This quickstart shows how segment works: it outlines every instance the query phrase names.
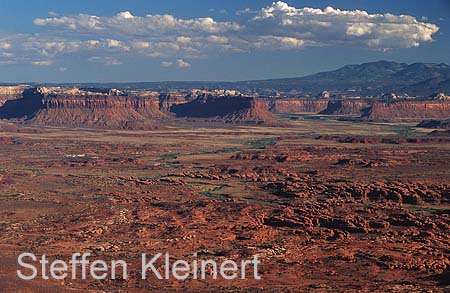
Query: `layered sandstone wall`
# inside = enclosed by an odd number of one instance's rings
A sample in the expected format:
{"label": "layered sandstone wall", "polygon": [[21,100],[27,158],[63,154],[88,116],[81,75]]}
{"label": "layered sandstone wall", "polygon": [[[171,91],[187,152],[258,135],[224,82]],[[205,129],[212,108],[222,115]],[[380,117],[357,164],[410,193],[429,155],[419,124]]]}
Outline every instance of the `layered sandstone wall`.
{"label": "layered sandstone wall", "polygon": [[272,111],[276,113],[318,113],[322,111],[327,108],[329,100],[327,99],[311,99],[289,98],[284,99],[278,99],[274,102],[272,107]]}
{"label": "layered sandstone wall", "polygon": [[363,117],[374,119],[408,118],[417,119],[429,119],[433,118],[440,119],[450,118],[450,101],[399,101],[390,103],[380,102],[375,102],[372,106],[368,108],[362,116]]}

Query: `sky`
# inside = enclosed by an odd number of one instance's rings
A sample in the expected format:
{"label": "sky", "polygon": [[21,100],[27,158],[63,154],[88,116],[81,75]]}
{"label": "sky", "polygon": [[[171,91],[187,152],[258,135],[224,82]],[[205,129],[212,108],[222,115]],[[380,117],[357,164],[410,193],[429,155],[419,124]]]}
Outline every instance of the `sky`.
{"label": "sky", "polygon": [[383,60],[411,63],[422,62],[450,64],[450,0],[339,0],[335,1],[315,0],[310,1],[288,0],[281,1],[249,0],[79,0],[0,0],[0,82],[112,82],[190,80],[234,81],[304,76],[313,73],[336,69],[344,65]]}

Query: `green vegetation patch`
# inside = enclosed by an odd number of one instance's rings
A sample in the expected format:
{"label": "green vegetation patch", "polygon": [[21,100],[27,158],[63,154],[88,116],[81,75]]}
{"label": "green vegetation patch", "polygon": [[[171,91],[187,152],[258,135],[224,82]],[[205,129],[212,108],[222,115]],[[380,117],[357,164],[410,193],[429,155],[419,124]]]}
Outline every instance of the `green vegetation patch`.
{"label": "green vegetation patch", "polygon": [[428,214],[432,214],[436,215],[445,214],[450,215],[450,207],[448,206],[421,206],[409,205],[405,205],[405,207],[413,211]]}
{"label": "green vegetation patch", "polygon": [[279,138],[277,137],[271,137],[269,138],[264,138],[251,141],[246,144],[250,145],[252,148],[259,149],[263,149],[268,146],[274,145],[278,142]]}
{"label": "green vegetation patch", "polygon": [[180,154],[178,153],[168,153],[164,154],[161,154],[159,157],[160,160],[170,160],[177,159]]}
{"label": "green vegetation patch", "polygon": [[227,184],[220,184],[222,185],[218,185],[211,189],[204,191],[199,192],[199,194],[209,197],[214,198],[219,198],[221,199],[226,198],[230,198],[230,196],[229,194],[221,193],[214,193],[224,188],[229,187]]}
{"label": "green vegetation patch", "polygon": [[239,149],[234,147],[229,147],[231,148],[224,148],[215,150],[200,152],[194,154],[196,155],[215,154],[231,153],[239,151]]}

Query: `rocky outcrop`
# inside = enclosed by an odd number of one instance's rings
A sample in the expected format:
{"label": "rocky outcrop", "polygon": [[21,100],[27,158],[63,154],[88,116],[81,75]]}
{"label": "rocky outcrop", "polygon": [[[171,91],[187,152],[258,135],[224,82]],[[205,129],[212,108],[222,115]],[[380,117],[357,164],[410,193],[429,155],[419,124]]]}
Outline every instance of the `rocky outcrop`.
{"label": "rocky outcrop", "polygon": [[275,100],[272,106],[271,110],[276,113],[318,113],[327,108],[329,99],[310,99],[288,98],[283,99],[279,99]]}
{"label": "rocky outcrop", "polygon": [[450,117],[450,102],[435,100],[437,101],[401,101],[388,103],[382,102],[376,102],[370,107],[365,110],[362,117],[373,119],[389,119],[402,118],[425,119],[431,119],[435,118],[440,119]]}
{"label": "rocky outcrop", "polygon": [[343,100],[334,100],[329,102],[327,108],[320,112],[320,114],[337,115],[360,115],[362,110],[366,108],[370,105],[369,102],[361,100],[350,99],[347,99]]}
{"label": "rocky outcrop", "polygon": [[275,116],[269,111],[267,102],[261,99],[252,97],[236,96],[218,96],[204,95],[184,104],[176,104],[171,107],[171,112],[175,113],[177,117],[200,118],[206,118],[207,120],[220,121],[231,123],[261,123],[276,120]]}
{"label": "rocky outcrop", "polygon": [[18,86],[0,86],[0,106],[2,106],[6,101],[20,97],[23,92],[27,87],[27,86],[20,85]]}
{"label": "rocky outcrop", "polygon": [[118,128],[125,129],[144,129],[151,128],[158,124],[158,121],[167,116],[159,110],[159,102],[157,99],[122,96],[114,96],[98,94],[80,95],[73,95],[65,93],[61,93],[55,94],[38,88],[26,90],[23,94],[23,98],[6,102],[4,106],[0,108],[0,118],[5,119],[13,119],[24,122],[43,125],[86,127]]}

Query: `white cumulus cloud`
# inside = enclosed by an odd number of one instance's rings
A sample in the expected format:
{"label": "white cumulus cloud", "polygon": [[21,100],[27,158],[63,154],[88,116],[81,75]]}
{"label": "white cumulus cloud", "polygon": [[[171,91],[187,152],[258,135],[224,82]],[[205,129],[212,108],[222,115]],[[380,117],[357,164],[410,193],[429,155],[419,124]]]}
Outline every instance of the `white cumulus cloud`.
{"label": "white cumulus cloud", "polygon": [[236,12],[235,21],[218,21],[209,16],[198,18],[181,18],[167,14],[157,14],[135,15],[129,11],[123,11],[111,16],[102,16],[83,14],[70,15],[52,14],[48,17],[35,19],[34,24],[42,28],[38,34],[12,34],[4,36],[0,35],[0,60],[1,64],[24,63],[33,63],[49,60],[54,62],[69,55],[78,54],[91,61],[111,65],[117,65],[126,57],[162,58],[175,61],[163,61],[160,66],[167,67],[174,66],[185,68],[191,65],[183,59],[204,58],[213,55],[227,54],[260,50],[297,50],[314,46],[334,46],[353,47],[380,50],[416,47],[431,41],[440,28],[436,25],[428,22],[426,17],[417,18],[409,15],[396,15],[391,13],[375,14],[360,10],[343,10],[331,7],[319,8],[295,7],[279,0],[259,10],[245,9]]}
{"label": "white cumulus cloud", "polygon": [[363,47],[381,49],[405,48],[418,46],[420,43],[432,41],[432,36],[440,29],[437,25],[419,21],[415,17],[406,15],[382,14],[373,14],[360,10],[342,10],[328,7],[324,9],[308,8],[296,8],[280,1],[274,3],[270,6],[263,8],[252,20],[249,26],[256,32],[265,33],[273,36],[295,38],[304,40],[306,45],[337,45],[353,47]]}
{"label": "white cumulus cloud", "polygon": [[0,43],[0,49],[10,49],[12,47],[10,43],[4,42],[6,43]]}
{"label": "white cumulus cloud", "polygon": [[182,59],[179,59],[174,62],[170,61],[164,61],[160,63],[161,67],[172,67],[187,68],[191,67],[191,64],[187,62]]}
{"label": "white cumulus cloud", "polygon": [[110,34],[126,34],[130,36],[160,35],[167,34],[176,34],[179,32],[184,32],[192,34],[209,33],[217,33],[229,31],[235,31],[240,29],[240,25],[232,22],[218,22],[210,17],[190,19],[183,19],[170,15],[149,14],[144,16],[135,16],[128,11],[124,11],[117,14],[111,17],[106,17],[82,14],[72,16],[68,16],[48,18],[38,18],[34,20],[34,24],[40,26],[46,26],[58,28],[62,28],[74,31],[92,32]]}
{"label": "white cumulus cloud", "polygon": [[34,65],[39,66],[48,66],[52,64],[53,62],[50,60],[39,60],[38,61],[34,61],[30,62]]}
{"label": "white cumulus cloud", "polygon": [[111,66],[115,65],[119,65],[123,64],[122,61],[119,60],[113,57],[107,56],[108,57],[102,56],[93,56],[95,57],[90,57],[88,60],[91,62],[98,63],[102,63],[100,64]]}

